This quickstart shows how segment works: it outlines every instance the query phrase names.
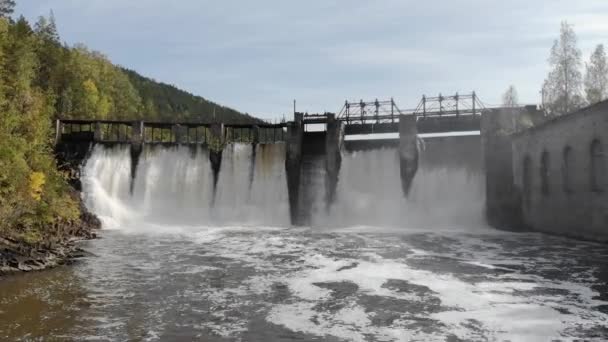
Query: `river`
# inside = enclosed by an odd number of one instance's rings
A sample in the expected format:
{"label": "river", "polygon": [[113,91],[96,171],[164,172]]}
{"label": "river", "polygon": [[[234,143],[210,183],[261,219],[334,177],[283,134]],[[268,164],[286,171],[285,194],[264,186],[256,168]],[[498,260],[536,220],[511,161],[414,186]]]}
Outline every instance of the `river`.
{"label": "river", "polygon": [[[234,146],[225,152],[220,179],[214,193],[205,150],[148,148],[139,166],[131,194],[128,149],[96,147],[83,170],[84,201],[105,223],[99,239],[81,244],[91,255],[71,265],[43,272],[9,277],[0,282],[0,340],[187,341],[531,341],[584,339],[601,341],[608,339],[608,246],[533,233],[500,232],[487,227],[482,221],[483,187],[476,167],[433,167],[431,161],[424,162],[409,199],[404,201],[394,180],[398,173],[395,151],[346,153],[336,202],[329,213],[318,203],[311,227],[293,228],[289,224],[281,145],[252,151],[250,146]],[[376,174],[373,187],[362,181]]]}

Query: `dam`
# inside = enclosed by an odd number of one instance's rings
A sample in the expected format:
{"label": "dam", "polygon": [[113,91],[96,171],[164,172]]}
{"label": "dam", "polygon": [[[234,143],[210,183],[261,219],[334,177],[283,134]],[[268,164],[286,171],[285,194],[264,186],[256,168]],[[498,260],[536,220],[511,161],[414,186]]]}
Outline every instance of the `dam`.
{"label": "dam", "polygon": [[[340,114],[325,113],[321,114],[295,113],[293,121],[276,124],[235,125],[192,123],[121,122],[97,120],[56,120],[56,142],[59,160],[81,172],[81,165],[91,153],[94,161],[100,154],[129,155],[130,193],[135,199],[151,190],[145,181],[151,164],[165,163],[172,169],[163,171],[158,181],[187,178],[199,183],[186,184],[199,191],[210,201],[205,207],[234,196],[251,202],[268,199],[272,192],[276,197],[268,205],[274,208],[288,207],[290,224],[304,226],[319,220],[357,224],[347,209],[357,209],[354,202],[351,207],[344,203],[352,191],[361,190],[358,197],[365,197],[367,193],[376,198],[360,205],[386,209],[381,219],[395,224],[404,218],[398,216],[413,190],[412,198],[421,195],[420,186],[428,187],[440,181],[426,178],[437,173],[430,169],[427,159],[442,154],[444,164],[437,169],[450,169],[449,160],[474,155],[466,174],[458,169],[459,177],[475,178],[469,189],[474,196],[478,195],[481,182],[481,140],[470,137],[434,140],[430,144],[419,138],[418,133],[429,134],[451,131],[479,132],[482,106],[474,92],[470,95],[441,96],[436,98],[423,97],[417,109],[404,114],[392,100],[352,103],[346,102]],[[395,133],[395,138],[348,141],[349,136]],[[181,170],[186,149],[190,151],[191,160],[200,170]],[[173,148],[177,160],[167,160],[161,147]],[[116,161],[100,162],[108,168],[105,172],[115,169]],[[424,186],[414,182],[420,165],[423,169],[419,177]],[[153,197],[163,197],[163,191],[170,194],[170,189],[159,189]],[[421,154],[425,146],[440,145],[444,145]],[[215,207],[205,218],[221,215]],[[409,205],[430,205],[419,200],[411,200]],[[180,203],[182,209],[199,203],[191,200],[188,204]],[[445,188],[443,199],[451,193],[458,193]],[[394,184],[400,184],[401,193],[395,192]],[[370,179],[356,170],[366,170]],[[454,184],[462,184],[464,180],[455,180]],[[263,209],[260,216],[269,217]],[[258,175],[266,182],[259,184]],[[237,174],[246,178],[233,179]],[[286,191],[288,200],[281,197]],[[107,147],[115,147],[111,154]],[[416,216],[409,212],[410,219]]]}
{"label": "dam", "polygon": [[[608,339],[605,323],[608,319],[608,250],[606,245],[529,232],[519,233],[495,230],[486,223],[487,205],[512,197],[495,197],[510,184],[499,177],[488,182],[487,152],[496,159],[507,150],[500,135],[492,142],[496,149],[484,150],[482,141],[489,138],[479,133],[484,113],[457,121],[456,114],[446,114],[445,120],[437,118],[414,120],[389,111],[376,113],[373,100],[371,115],[362,117],[350,107],[347,125],[345,116],[297,114],[292,122],[247,127],[216,124],[79,121],[59,121],[57,152],[63,166],[77,165],[73,176],[88,208],[104,222],[99,239],[85,242],[83,248],[93,254],[68,267],[8,280],[0,287],[0,337],[7,340],[34,339],[51,336],[67,340],[87,340],[324,341],[451,341],[506,340],[519,341]],[[500,164],[491,169],[500,176],[508,175],[508,168]],[[33,316],[40,323],[26,329]],[[7,315],[2,312],[27,312],[22,315]]]}

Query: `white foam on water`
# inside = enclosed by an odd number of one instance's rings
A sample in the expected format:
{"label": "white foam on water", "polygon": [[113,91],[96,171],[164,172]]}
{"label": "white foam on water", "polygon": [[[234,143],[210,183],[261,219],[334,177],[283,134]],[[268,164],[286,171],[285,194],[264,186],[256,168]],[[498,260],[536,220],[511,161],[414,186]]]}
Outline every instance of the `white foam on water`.
{"label": "white foam on water", "polygon": [[[104,228],[120,228],[124,234],[152,234],[178,236],[225,261],[224,266],[238,264],[253,273],[234,287],[196,289],[195,294],[212,302],[211,314],[216,318],[198,324],[222,337],[237,337],[248,329],[249,318],[230,314],[234,312],[255,312],[265,316],[266,321],[294,331],[320,337],[331,336],[347,340],[364,341],[370,336],[380,341],[443,340],[451,333],[464,340],[478,339],[528,341],[568,338],[568,329],[588,328],[608,322],[608,316],[592,308],[606,303],[594,299],[598,294],[589,286],[594,281],[591,273],[582,272],[577,281],[559,281],[517,272],[520,266],[551,265],[550,258],[518,256],[502,257],[503,246],[473,234],[510,237],[507,233],[487,230],[483,221],[483,182],[480,174],[463,168],[422,168],[414,182],[409,199],[404,199],[399,181],[399,161],[394,150],[349,153],[344,156],[336,202],[329,213],[316,212],[312,222],[323,229],[289,228],[289,213],[284,165],[284,145],[259,147],[254,158],[251,145],[230,145],[224,152],[215,198],[213,194],[213,179],[207,150],[182,147],[167,149],[146,148],[142,155],[131,195],[130,153],[128,147],[108,149],[97,146],[84,167],[83,186],[86,205],[103,219]],[[481,281],[463,280],[455,273],[425,269],[416,261],[437,262],[435,258],[445,258],[467,267],[477,267],[487,271],[508,270],[507,275],[485,275]],[[363,297],[374,297],[420,307],[438,300],[441,306],[430,311],[400,312],[392,322],[382,325],[373,323],[385,308],[366,305]],[[408,235],[423,234],[437,247],[447,243],[442,239],[449,239],[456,248],[443,251],[408,244]],[[105,270],[118,282],[125,276],[119,272],[155,272],[159,263],[150,262],[146,265],[126,265],[124,270]],[[190,265],[175,274],[193,275],[221,271],[220,266]],[[290,296],[280,304],[259,300],[271,296],[275,284],[285,285]],[[357,291],[337,300],[333,289],[319,284],[353,284]],[[429,290],[424,291],[400,290],[386,285],[391,279]],[[544,288],[565,290],[569,296],[535,293]],[[433,321],[433,330],[420,327],[420,320]],[[341,302],[336,310],[327,310],[323,304]],[[397,250],[398,256],[387,257],[382,252]],[[360,245],[349,245],[354,241],[362,241]]]}
{"label": "white foam on water", "polygon": [[[337,272],[337,266],[344,264],[328,258],[320,268],[323,258],[315,257],[312,264],[319,268],[298,273],[286,281],[294,294],[308,304],[298,303],[277,306],[272,309],[268,317],[271,322],[283,325],[293,330],[321,336],[325,334],[347,339],[364,340],[366,334],[390,336],[390,332],[380,327],[370,327],[367,321],[373,317],[373,312],[364,312],[362,306],[350,308],[364,315],[367,319],[341,320],[339,315],[323,315],[308,308],[316,302],[327,299],[330,291],[317,287],[315,283],[351,282],[358,286],[361,294],[416,301],[414,296],[407,296],[382,287],[389,279],[396,279],[427,287],[440,299],[442,305],[450,309],[437,313],[432,313],[427,316],[444,324],[443,334],[453,334],[465,340],[475,339],[477,333],[468,326],[475,321],[483,331],[482,335],[494,340],[535,341],[562,337],[563,328],[581,325],[591,326],[607,320],[607,316],[598,312],[590,313],[589,308],[600,303],[591,299],[594,294],[588,287],[569,283],[561,284],[550,283],[506,282],[497,278],[495,282],[468,283],[448,274],[439,274],[412,268],[403,263],[379,258],[373,262],[360,261],[357,267]],[[583,321],[578,304],[555,303],[549,305],[548,300],[557,298],[542,296],[536,298],[513,294],[517,291],[528,291],[545,286],[553,288],[564,288],[582,297],[587,317]],[[426,336],[419,331],[416,337],[422,340],[437,340],[436,332]],[[393,325],[389,330],[406,334],[409,329],[405,326]],[[563,315],[556,308],[566,308],[575,314]],[[325,320],[319,324],[311,324],[310,320],[319,320],[321,316]],[[422,304],[426,298],[418,298]]]}
{"label": "white foam on water", "polygon": [[[221,229],[215,232],[220,236],[212,240],[199,240],[212,254],[230,258],[266,272],[262,275],[252,275],[237,287],[216,290],[208,297],[230,310],[253,305],[251,297],[271,294],[274,283],[287,285],[291,297],[284,303],[263,305],[267,308],[266,321],[283,326],[290,330],[320,337],[329,336],[347,340],[364,341],[371,336],[380,341],[406,341],[414,339],[424,341],[444,340],[447,335],[454,335],[465,340],[487,339],[493,340],[531,341],[568,338],[567,330],[574,328],[591,328],[608,320],[608,316],[591,308],[607,303],[592,298],[598,295],[586,282],[558,281],[515,272],[502,275],[486,276],[484,281],[474,282],[464,281],[454,274],[429,271],[410,265],[410,261],[428,258],[432,253],[405,253],[403,258],[388,259],[367,251],[348,257],[330,256],[334,249],[328,239],[315,239],[314,235],[294,236],[286,230],[276,230],[254,235],[232,236],[235,229]],[[361,296],[384,298],[422,306],[436,298],[440,301],[441,308],[438,312],[422,310],[411,314],[411,319],[400,317],[387,326],[377,325],[372,322],[382,308],[364,306],[360,301]],[[334,284],[349,283],[356,285],[356,293],[342,300],[344,305],[338,311],[327,311],[322,304],[332,302],[332,290],[319,284]],[[412,285],[428,288],[424,294],[402,291],[386,286],[389,280],[400,280]],[[247,320],[228,323],[217,329],[237,335],[247,326]],[[492,269],[494,265],[478,262],[475,253],[468,259],[463,257],[460,263]],[[566,290],[570,295],[539,294],[533,291],[545,288]],[[272,259],[273,255],[293,255],[299,257],[292,263],[282,263]],[[415,326],[422,319],[435,320],[434,328],[431,332]],[[491,252],[479,251],[480,258],[489,256]],[[374,242],[375,237],[366,237],[370,244]],[[404,251],[408,248],[407,243],[401,243]],[[332,237],[338,241],[348,236]]]}

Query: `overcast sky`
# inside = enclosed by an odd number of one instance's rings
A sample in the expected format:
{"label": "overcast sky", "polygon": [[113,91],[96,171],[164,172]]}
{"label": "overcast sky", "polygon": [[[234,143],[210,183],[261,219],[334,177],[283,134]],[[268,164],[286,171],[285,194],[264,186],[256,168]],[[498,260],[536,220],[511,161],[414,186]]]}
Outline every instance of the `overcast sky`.
{"label": "overcast sky", "polygon": [[476,90],[482,100],[490,105],[500,103],[501,95],[510,84],[515,84],[523,103],[540,103],[539,89],[548,69],[547,60],[552,42],[559,34],[560,21],[565,20],[573,24],[586,61],[595,44],[608,44],[608,0],[450,0],[446,1],[362,0],[257,1],[157,0],[18,0],[17,12],[31,20],[54,11],[62,39],[69,44],[82,43],[109,56],[112,61],[151,77],[236,109],[266,118],[276,118],[291,113],[293,98],[298,100],[298,111],[339,111],[345,100],[394,98],[401,109],[415,107],[422,95],[465,93]]}

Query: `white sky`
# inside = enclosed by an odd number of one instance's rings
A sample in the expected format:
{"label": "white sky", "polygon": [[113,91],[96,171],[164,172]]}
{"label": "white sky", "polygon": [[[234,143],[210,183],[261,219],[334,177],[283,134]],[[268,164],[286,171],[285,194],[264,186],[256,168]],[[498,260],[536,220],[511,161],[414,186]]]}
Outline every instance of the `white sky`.
{"label": "white sky", "polygon": [[511,83],[516,86],[522,103],[540,103],[539,89],[548,69],[547,60],[552,41],[558,36],[560,21],[566,20],[573,24],[586,60],[596,43],[608,44],[608,0],[464,0],[460,1],[352,0],[269,1],[147,0],[18,0],[17,15],[22,14],[31,20],[54,11],[62,39],[71,44],[81,42],[108,55],[114,62],[224,105],[265,118],[277,118],[291,115],[293,98],[298,100],[298,110],[313,112],[338,112],[345,100],[370,100],[394,97],[400,108],[414,108],[422,95],[465,93],[475,90],[485,103],[498,105],[502,94]]}

